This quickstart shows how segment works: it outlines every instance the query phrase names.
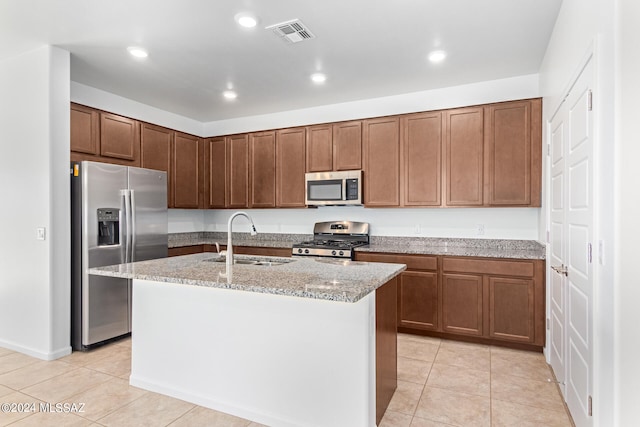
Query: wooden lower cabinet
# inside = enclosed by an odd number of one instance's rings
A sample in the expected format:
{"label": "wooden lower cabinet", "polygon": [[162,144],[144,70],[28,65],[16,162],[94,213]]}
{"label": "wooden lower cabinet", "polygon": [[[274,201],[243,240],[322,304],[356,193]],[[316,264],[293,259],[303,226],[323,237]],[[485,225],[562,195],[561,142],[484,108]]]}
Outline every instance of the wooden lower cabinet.
{"label": "wooden lower cabinet", "polygon": [[401,274],[398,297],[398,322],[399,326],[419,329],[436,331],[439,327],[438,303],[439,297],[438,274],[435,272],[413,271],[406,271]]}
{"label": "wooden lower cabinet", "polygon": [[407,265],[407,269],[398,278],[398,328],[400,332],[410,333],[491,344],[506,345],[540,351],[545,343],[545,293],[544,260],[527,260],[421,255],[411,255],[356,252],[356,261],[402,263]]}
{"label": "wooden lower cabinet", "polygon": [[442,274],[442,312],[443,322],[442,331],[464,335],[483,336],[483,281],[481,275],[456,274]]}
{"label": "wooden lower cabinet", "polygon": [[376,349],[376,425],[380,425],[381,420],[397,388],[397,322],[397,276],[375,290],[376,320],[376,337],[375,341]]}

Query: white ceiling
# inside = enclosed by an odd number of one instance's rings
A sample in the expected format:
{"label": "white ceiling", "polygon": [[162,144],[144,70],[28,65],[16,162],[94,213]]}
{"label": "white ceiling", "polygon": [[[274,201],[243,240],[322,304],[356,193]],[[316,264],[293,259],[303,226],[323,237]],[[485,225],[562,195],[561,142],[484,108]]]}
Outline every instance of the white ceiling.
{"label": "white ceiling", "polygon": [[[560,0],[149,0],[0,0],[0,59],[46,44],[58,46],[71,51],[71,80],[171,112],[204,122],[276,112],[537,73],[561,4]],[[287,44],[264,27],[295,18],[301,19],[317,37],[297,44]],[[251,12],[259,18],[259,25],[252,29],[239,28],[233,17],[240,12]],[[137,60],[128,55],[126,48],[132,45],[144,46],[150,53],[146,60]],[[444,63],[433,65],[426,58],[432,49],[445,49],[449,54]],[[314,85],[308,76],[319,70],[329,76],[323,85]],[[236,90],[239,97],[232,101],[225,100],[220,93],[229,88]]]}

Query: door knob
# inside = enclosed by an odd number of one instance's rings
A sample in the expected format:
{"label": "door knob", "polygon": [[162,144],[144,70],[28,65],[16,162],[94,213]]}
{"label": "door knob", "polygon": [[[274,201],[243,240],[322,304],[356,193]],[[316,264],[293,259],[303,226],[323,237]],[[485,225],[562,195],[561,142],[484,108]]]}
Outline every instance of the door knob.
{"label": "door knob", "polygon": [[562,265],[560,266],[551,266],[552,269],[559,274],[566,276],[568,276],[568,270],[566,266]]}

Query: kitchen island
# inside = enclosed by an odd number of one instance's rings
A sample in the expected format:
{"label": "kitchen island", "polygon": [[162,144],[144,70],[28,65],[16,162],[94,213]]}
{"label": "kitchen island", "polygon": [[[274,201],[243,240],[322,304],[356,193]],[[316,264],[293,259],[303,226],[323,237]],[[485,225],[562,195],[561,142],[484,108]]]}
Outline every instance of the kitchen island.
{"label": "kitchen island", "polygon": [[405,269],[405,265],[294,258],[263,258],[236,256],[237,261],[261,260],[260,264],[236,264],[229,280],[221,275],[225,267],[212,252],[91,269],[90,274],[108,275],[133,279],[133,327],[131,384],[271,426],[374,426],[381,418],[396,387],[396,276]]}

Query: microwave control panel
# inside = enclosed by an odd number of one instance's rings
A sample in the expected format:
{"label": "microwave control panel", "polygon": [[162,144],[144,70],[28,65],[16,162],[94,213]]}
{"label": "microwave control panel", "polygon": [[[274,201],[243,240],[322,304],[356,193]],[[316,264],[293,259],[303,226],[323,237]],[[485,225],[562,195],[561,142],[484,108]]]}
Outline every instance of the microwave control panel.
{"label": "microwave control panel", "polygon": [[346,179],[346,200],[356,200],[359,198],[358,191],[358,179]]}

